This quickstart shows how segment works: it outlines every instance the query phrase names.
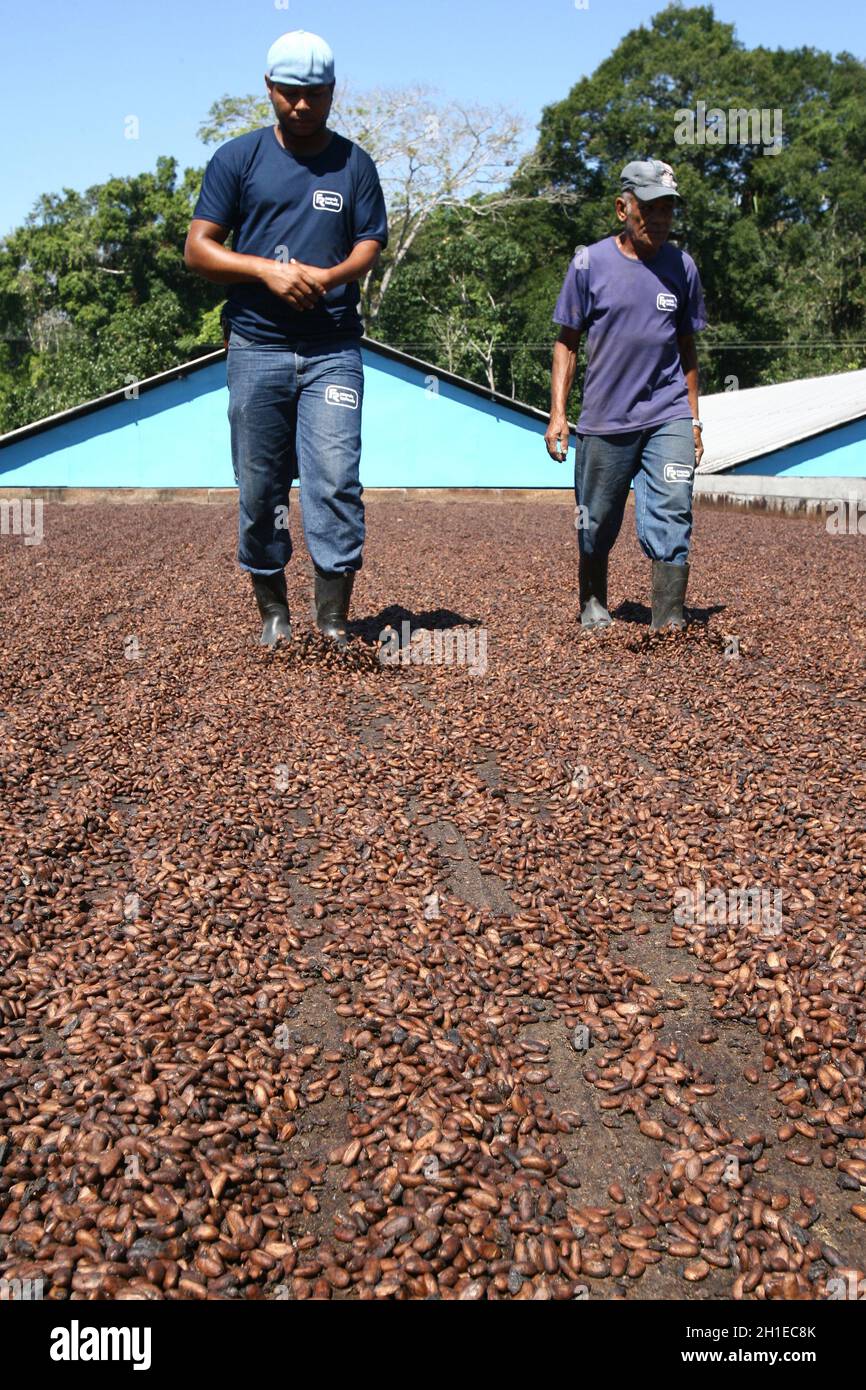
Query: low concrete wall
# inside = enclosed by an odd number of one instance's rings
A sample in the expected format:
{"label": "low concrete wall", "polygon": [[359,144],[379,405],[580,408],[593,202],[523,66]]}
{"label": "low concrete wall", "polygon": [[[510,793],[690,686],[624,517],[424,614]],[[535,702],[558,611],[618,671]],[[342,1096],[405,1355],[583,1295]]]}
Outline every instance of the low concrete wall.
{"label": "low concrete wall", "polygon": [[866,477],[807,477],[792,475],[770,476],[760,475],[719,474],[698,475],[695,480],[694,501],[754,509],[810,514],[818,512],[827,513],[838,502],[861,504],[861,509],[866,507]]}
{"label": "low concrete wall", "polygon": [[[854,505],[855,510],[866,513],[866,478],[843,477],[827,478],[744,476],[722,474],[700,475],[695,480],[694,503],[804,514],[826,513],[838,502]],[[237,487],[209,488],[4,487],[0,484],[0,499],[40,498],[44,503],[93,504],[101,502],[227,504],[237,501]],[[367,487],[364,497],[404,502],[409,500],[486,502],[515,501],[574,503],[573,488],[385,488]]]}
{"label": "low concrete wall", "polygon": [[142,503],[159,502],[183,502],[208,503],[229,501],[237,498],[237,488],[140,488],[64,487],[60,486],[40,487],[5,487],[0,484],[0,499],[14,499],[39,498],[45,503],[58,503],[90,505],[102,502]]}
{"label": "low concrete wall", "polygon": [[[237,503],[238,488],[144,488],[0,487],[0,500],[38,498],[45,502],[90,505],[101,502],[124,503],[147,503],[156,502],[210,504]],[[496,503],[504,500],[521,501],[574,502],[573,488],[452,488],[402,487],[388,488],[364,487],[364,497],[403,502],[410,500],[441,501],[467,501]]]}

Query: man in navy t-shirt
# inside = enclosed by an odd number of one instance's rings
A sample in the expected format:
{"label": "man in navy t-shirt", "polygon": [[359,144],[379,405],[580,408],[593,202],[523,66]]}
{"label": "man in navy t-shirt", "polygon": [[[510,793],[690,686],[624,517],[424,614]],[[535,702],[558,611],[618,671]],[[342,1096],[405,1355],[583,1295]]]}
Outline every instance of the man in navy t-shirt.
{"label": "man in navy t-shirt", "polygon": [[[317,627],[342,646],[354,577],[362,563],[364,513],[359,475],[363,382],[359,283],[373,267],[388,238],[385,202],[374,162],[361,148],[326,127],[334,92],[334,57],[328,45],[319,36],[298,30],[283,35],[269,49],[265,79],[278,124],[234,138],[219,148],[208,163],[185,247],[185,264],[209,280],[231,286],[222,318],[228,332],[228,380],[233,468],[240,492],[238,564],[250,573],[263,624],[261,643],[269,645],[291,634],[284,570],[292,551],[287,522],[290,484],[299,476],[307,544],[314,564]],[[232,232],[233,250],[223,245]]]}
{"label": "man in navy t-shirt", "polygon": [[581,623],[584,628],[606,627],[612,622],[607,606],[608,557],[621,528],[630,484],[634,480],[637,535],[642,549],[652,561],[652,628],[685,626],[683,606],[688,579],[694,471],[703,454],[698,403],[698,373],[694,334],[707,326],[700,276],[691,257],[668,243],[678,191],[672,168],[659,160],[633,161],[623,169],[615,210],[623,231],[577,251],[565,279],[553,317],[561,330],[554,348],[550,422],[545,439],[550,456],[563,461],[568,449],[567,399],[573,383],[581,334],[587,332],[587,360],[582,411],[577,426],[576,489]]}

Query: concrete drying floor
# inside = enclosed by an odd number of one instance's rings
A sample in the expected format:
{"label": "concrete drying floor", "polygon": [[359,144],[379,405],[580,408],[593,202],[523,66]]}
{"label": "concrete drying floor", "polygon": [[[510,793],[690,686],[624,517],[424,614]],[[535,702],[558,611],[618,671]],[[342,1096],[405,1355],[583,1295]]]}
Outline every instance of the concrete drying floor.
{"label": "concrete drying floor", "polygon": [[[866,1138],[864,1134],[866,847],[866,538],[828,535],[822,521],[698,509],[689,597],[696,621],[685,635],[648,636],[649,565],[635,542],[631,510],[611,565],[612,630],[583,640],[576,629],[576,542],[570,501],[370,500],[368,549],[352,605],[359,635],[343,658],[311,636],[309,563],[301,539],[288,577],[297,641],[270,653],[256,646],[258,622],[247,578],[235,568],[235,505],[46,505],[43,544],[0,538],[4,636],[0,699],[0,1277],[41,1278],[49,1298],[824,1298],[856,1289],[866,1266]],[[439,630],[441,664],[383,665],[374,643],[387,624]],[[740,907],[744,893],[765,908],[760,921]]]}

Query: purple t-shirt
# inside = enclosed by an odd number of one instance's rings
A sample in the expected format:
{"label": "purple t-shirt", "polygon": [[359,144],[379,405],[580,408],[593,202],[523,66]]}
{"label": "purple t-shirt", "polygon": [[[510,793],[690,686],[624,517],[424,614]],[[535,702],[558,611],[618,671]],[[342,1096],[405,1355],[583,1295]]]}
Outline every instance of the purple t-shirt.
{"label": "purple t-shirt", "polygon": [[651,261],[632,260],[619,249],[614,235],[577,251],[568,271],[552,318],[556,324],[587,332],[587,365],[584,383],[582,411],[576,428],[580,434],[605,435],[639,430],[692,415],[676,337],[692,334],[708,326],[698,268],[690,256],[667,241]]}

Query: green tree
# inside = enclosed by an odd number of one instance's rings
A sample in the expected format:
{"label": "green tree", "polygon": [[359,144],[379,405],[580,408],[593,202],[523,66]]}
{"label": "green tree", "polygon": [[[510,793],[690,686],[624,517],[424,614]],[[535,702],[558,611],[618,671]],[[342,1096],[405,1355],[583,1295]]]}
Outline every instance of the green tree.
{"label": "green tree", "polygon": [[223,341],[214,317],[221,289],[189,274],[183,262],[183,246],[201,175],[189,169],[178,182],[176,160],[160,157],[155,172],[106,182],[80,193],[67,189],[60,195],[43,195],[24,224],[0,243],[0,315],[4,348],[0,360],[0,428],[7,430],[106,393],[164,369]]}
{"label": "green tree", "polygon": [[437,211],[420,236],[411,274],[396,277],[377,322],[377,332],[388,342],[455,373],[513,393],[514,384],[510,377],[514,347],[522,318],[517,307],[520,284],[532,265],[532,249],[508,233],[497,220],[450,208]]}
{"label": "green tree", "polygon": [[[442,106],[423,88],[356,94],[339,88],[334,124],[367,148],[380,165],[391,217],[392,243],[377,273],[364,288],[368,328],[373,335],[542,408],[547,406],[554,304],[573,251],[617,230],[613,209],[620,168],[632,158],[654,156],[673,163],[685,198],[675,237],[695,257],[704,282],[711,326],[699,345],[703,392],[850,369],[866,364],[866,238],[861,217],[866,195],[866,65],[850,54],[745,47],[709,5],[673,5],[629,33],[596,71],[543,111],[535,146],[515,165],[522,133],[508,113]],[[218,314],[227,291],[187,272],[181,253],[203,173],[163,156],[154,172],[42,197],[24,224],[0,242],[0,430],[7,430],[138,380],[223,343]],[[782,111],[782,133],[778,152],[735,140],[719,142],[713,111]],[[273,121],[265,95],[218,100],[199,134],[211,143]]]}
{"label": "green tree", "polygon": [[[669,5],[648,23],[630,32],[597,70],[543,112],[536,156],[554,185],[577,196],[576,212],[560,216],[562,273],[574,244],[587,244],[613,231],[612,206],[621,167],[632,158],[660,157],[674,165],[685,201],[677,238],[700,265],[712,330],[701,337],[702,389],[718,391],[732,374],[744,386],[864,365],[863,332],[866,274],[861,213],[866,185],[864,166],[866,66],[850,54],[832,55],[811,49],[747,49],[736,37],[733,26],[716,19],[712,7]],[[700,102],[705,109],[782,111],[781,150],[768,155],[762,145],[711,142],[717,125],[697,118]],[[532,191],[535,175],[521,168],[513,184],[520,192]],[[683,142],[685,110],[695,111],[695,142]]]}

